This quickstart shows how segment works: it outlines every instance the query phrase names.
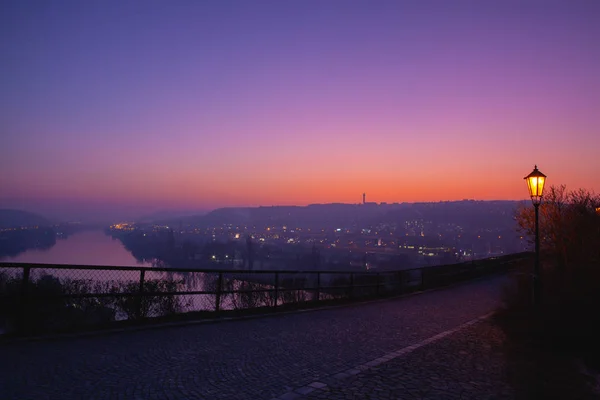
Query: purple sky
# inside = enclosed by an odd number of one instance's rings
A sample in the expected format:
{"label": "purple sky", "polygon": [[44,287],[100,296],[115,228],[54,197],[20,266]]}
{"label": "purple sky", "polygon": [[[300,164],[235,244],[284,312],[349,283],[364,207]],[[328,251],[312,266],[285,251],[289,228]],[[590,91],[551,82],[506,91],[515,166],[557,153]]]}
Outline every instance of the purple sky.
{"label": "purple sky", "polygon": [[0,4],[0,205],[67,215],[95,210],[114,215],[128,215],[160,209],[208,209],[220,206],[359,202],[365,190],[370,201],[431,201],[461,199],[521,199],[526,197],[525,177],[536,162],[550,183],[600,190],[600,1],[336,1],[53,1],[3,0]]}

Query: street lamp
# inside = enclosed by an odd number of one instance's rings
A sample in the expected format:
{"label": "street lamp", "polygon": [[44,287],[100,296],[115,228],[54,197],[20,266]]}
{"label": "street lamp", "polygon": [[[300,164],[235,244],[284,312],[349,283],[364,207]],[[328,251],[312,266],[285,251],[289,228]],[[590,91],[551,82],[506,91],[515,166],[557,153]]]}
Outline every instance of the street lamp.
{"label": "street lamp", "polygon": [[541,293],[540,268],[539,251],[539,206],[541,203],[546,176],[537,169],[537,165],[535,165],[534,170],[529,175],[524,178],[527,182],[529,192],[535,211],[535,254],[533,294],[533,300],[535,305],[539,305],[539,300]]}

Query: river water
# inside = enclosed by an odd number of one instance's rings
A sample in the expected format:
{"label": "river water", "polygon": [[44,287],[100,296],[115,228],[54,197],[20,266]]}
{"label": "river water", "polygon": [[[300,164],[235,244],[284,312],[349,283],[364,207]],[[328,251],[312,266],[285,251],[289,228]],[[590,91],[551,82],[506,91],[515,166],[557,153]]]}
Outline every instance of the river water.
{"label": "river water", "polygon": [[[31,270],[32,279],[37,279],[44,275],[51,275],[60,279],[86,279],[100,282],[115,281],[126,282],[139,281],[141,271],[92,270],[80,269],[76,266],[104,266],[109,267],[120,266],[148,268],[145,272],[146,280],[167,278],[174,279],[183,279],[183,274],[152,271],[152,262],[143,262],[136,259],[123,245],[119,240],[107,235],[101,230],[78,232],[65,239],[57,240],[54,246],[46,250],[31,249],[12,258],[5,258],[0,260],[4,262],[31,264],[61,264],[72,265],[73,269],[57,269],[49,265],[43,268],[37,267]],[[202,290],[202,274],[186,274],[187,290]]]}
{"label": "river water", "polygon": [[[140,262],[126,249],[120,241],[109,236],[100,230],[79,232],[65,239],[58,240],[52,248],[45,250],[29,250],[15,257],[0,259],[4,262],[30,264],[67,264],[77,266],[87,265],[102,266],[134,266],[143,268],[145,282],[166,280],[179,282],[176,291],[213,291],[217,280],[217,274],[200,272],[164,272],[153,270],[151,262]],[[58,269],[48,265],[48,267],[36,267],[31,270],[31,279],[37,280],[46,275],[50,275],[58,279],[63,283],[70,281],[84,281],[108,285],[133,283],[137,285],[141,277],[141,271],[90,270],[74,268],[70,269]],[[224,282],[229,282],[230,287],[224,287],[225,290],[240,290],[243,284],[255,285],[246,289],[271,288],[275,278],[274,274],[263,274],[244,277],[244,272],[238,273],[223,273]],[[185,311],[214,310],[216,300],[214,294],[200,294],[176,296],[185,306]],[[222,294],[220,304],[221,309],[247,308],[253,305],[244,304],[244,297],[239,295],[228,295]],[[22,272],[22,269],[0,268],[0,272],[9,273],[18,278]],[[324,273],[321,277],[321,284],[326,285],[335,277]],[[308,292],[294,290],[285,293],[310,297]],[[123,319],[127,316],[117,313],[117,319]],[[286,273],[280,273],[280,279],[286,278]],[[296,276],[291,272],[289,277]],[[317,283],[312,281],[309,286]],[[277,303],[283,303],[280,298]],[[3,332],[0,324],[0,334]]]}
{"label": "river water", "polygon": [[57,240],[55,245],[49,249],[45,250],[41,250],[31,249],[12,258],[5,258],[0,260],[6,262],[29,263],[56,264],[87,265],[122,266],[152,266],[150,263],[138,261],[123,245],[120,241],[105,234],[100,230],[86,231],[76,233],[66,239]]}
{"label": "river water", "polygon": [[[154,270],[151,262],[140,262],[126,249],[120,241],[109,236],[100,230],[79,232],[65,239],[58,240],[52,248],[45,250],[29,250],[15,257],[0,259],[4,262],[30,264],[67,264],[74,265],[74,269],[60,269],[49,266],[31,268],[31,279],[37,281],[47,274],[57,279],[64,285],[80,282],[101,286],[85,290],[86,293],[107,293],[108,287],[118,287],[120,292],[128,292],[132,291],[128,285],[133,284],[136,291],[142,276],[145,283],[160,282],[169,282],[177,284],[176,288],[162,291],[214,291],[219,274],[207,272],[167,272]],[[227,291],[271,289],[276,279],[275,274],[267,273],[245,276],[244,272],[228,272],[222,273],[223,289]],[[216,304],[216,295],[207,293],[195,293],[169,296],[180,304],[180,311],[214,311]],[[248,295],[223,293],[220,297],[220,308],[226,310],[254,307],[269,304],[270,293],[264,292],[260,299]],[[290,301],[303,301],[310,298],[313,294],[300,289],[280,290],[280,296],[292,296],[291,300],[278,297],[278,304]],[[141,267],[140,270],[127,271],[119,270],[93,270],[76,268],[83,265],[98,266],[128,266]],[[0,274],[7,274],[19,280],[23,270],[0,266]],[[321,274],[320,284],[327,286],[332,284],[331,280],[341,275]],[[288,277],[286,273],[279,273],[280,283],[286,278],[297,276],[291,271]],[[126,319],[128,314],[117,310],[116,319]],[[312,286],[316,284],[314,275],[305,285]],[[0,335],[5,331],[0,317]],[[159,310],[156,315],[162,315]]]}
{"label": "river water", "polygon": [[[75,266],[124,266],[147,267],[144,272],[146,282],[154,280],[173,280],[181,283],[176,291],[191,291],[214,290],[210,285],[216,282],[216,275],[199,272],[180,273],[176,272],[164,272],[153,270],[151,262],[140,262],[126,249],[120,241],[109,236],[100,230],[79,232],[65,239],[57,240],[54,246],[45,250],[38,250],[32,249],[11,258],[0,258],[1,262],[32,264],[67,264]],[[127,283],[140,281],[140,271],[91,270],[79,269],[75,267],[71,269],[57,269],[49,265],[42,268],[36,267],[31,270],[31,278],[36,280],[45,275],[50,275],[64,282],[70,280],[88,280],[94,282],[114,284],[116,282]],[[213,310],[215,306],[214,295],[204,294],[184,296],[188,310]],[[230,309],[234,307],[232,296],[223,296],[221,303],[221,309]],[[0,268],[0,273],[9,273],[15,277],[21,277],[22,269]],[[239,286],[241,282],[236,280],[235,287]],[[0,325],[0,334],[3,329]]]}

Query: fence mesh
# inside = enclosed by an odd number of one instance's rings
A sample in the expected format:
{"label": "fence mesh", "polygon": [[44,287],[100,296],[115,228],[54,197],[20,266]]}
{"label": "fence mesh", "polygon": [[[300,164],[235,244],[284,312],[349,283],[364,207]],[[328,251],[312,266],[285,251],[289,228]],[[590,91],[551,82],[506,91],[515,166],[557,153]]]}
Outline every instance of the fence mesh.
{"label": "fence mesh", "polygon": [[513,259],[501,259],[419,269],[395,271],[341,271],[311,272],[293,271],[223,271],[161,270],[154,268],[93,267],[14,264],[0,264],[0,333],[19,331],[28,333],[76,329],[88,326],[108,325],[120,321],[165,318],[188,313],[234,312],[244,310],[300,305],[308,302],[366,298],[406,293],[449,284],[507,268]]}

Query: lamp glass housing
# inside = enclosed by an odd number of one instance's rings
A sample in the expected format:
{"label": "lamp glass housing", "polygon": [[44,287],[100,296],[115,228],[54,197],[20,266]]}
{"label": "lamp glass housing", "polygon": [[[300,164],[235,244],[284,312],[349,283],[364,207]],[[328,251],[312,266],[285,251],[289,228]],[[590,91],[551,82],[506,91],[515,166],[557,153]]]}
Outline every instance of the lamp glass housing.
{"label": "lamp glass housing", "polygon": [[543,194],[544,187],[546,179],[546,175],[545,175],[538,170],[536,165],[533,171],[529,175],[524,178],[527,182],[529,193],[531,198],[534,205],[540,205]]}

